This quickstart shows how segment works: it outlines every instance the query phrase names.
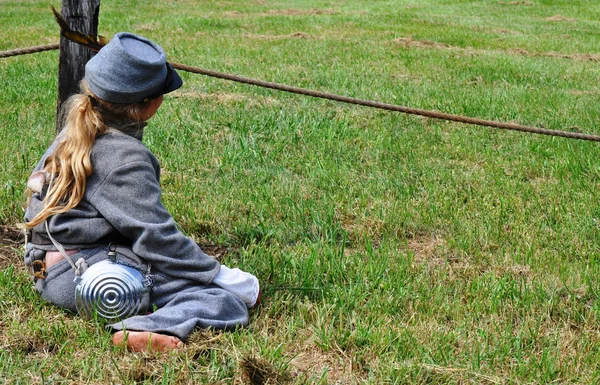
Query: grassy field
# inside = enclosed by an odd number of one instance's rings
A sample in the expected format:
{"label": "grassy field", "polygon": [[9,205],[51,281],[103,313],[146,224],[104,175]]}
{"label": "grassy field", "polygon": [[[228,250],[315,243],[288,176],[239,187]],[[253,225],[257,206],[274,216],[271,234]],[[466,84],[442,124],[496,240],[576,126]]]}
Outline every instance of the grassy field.
{"label": "grassy field", "polygon": [[[253,272],[263,281],[264,303],[252,313],[250,327],[232,333],[198,331],[182,351],[166,354],[133,354],[111,346],[102,325],[64,312],[40,301],[22,264],[14,227],[21,217],[25,179],[54,135],[58,55],[56,51],[0,60],[0,221],[3,236],[0,248],[0,384],[60,384],[588,384],[600,382],[600,205],[596,197],[600,184],[600,148],[595,143],[496,130],[340,104],[184,73],[184,87],[166,98],[162,109],[146,130],[145,142],[162,162],[164,201],[185,233],[222,256],[224,263]],[[600,3],[574,0],[486,1],[446,0],[350,1],[303,0],[282,1],[102,0],[99,31],[108,38],[123,29],[145,35],[161,44],[174,62],[355,97],[487,119],[599,134],[600,58]],[[47,1],[0,0],[0,50],[57,42],[58,32]]]}

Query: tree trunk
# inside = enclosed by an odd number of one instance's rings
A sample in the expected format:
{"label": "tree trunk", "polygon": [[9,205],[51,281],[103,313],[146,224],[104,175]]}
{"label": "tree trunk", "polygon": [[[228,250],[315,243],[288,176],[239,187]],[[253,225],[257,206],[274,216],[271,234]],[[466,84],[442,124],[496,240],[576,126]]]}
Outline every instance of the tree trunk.
{"label": "tree trunk", "polygon": [[[79,92],[79,83],[83,79],[85,72],[85,65],[94,53],[87,48],[76,43],[71,42],[61,36],[60,41],[59,67],[58,82],[57,117],[56,124],[57,132],[61,130],[64,122],[64,115],[61,110],[62,105],[70,96]],[[98,31],[98,20],[100,4],[100,0],[62,0],[61,14],[69,25],[71,29],[87,34],[97,35]]]}

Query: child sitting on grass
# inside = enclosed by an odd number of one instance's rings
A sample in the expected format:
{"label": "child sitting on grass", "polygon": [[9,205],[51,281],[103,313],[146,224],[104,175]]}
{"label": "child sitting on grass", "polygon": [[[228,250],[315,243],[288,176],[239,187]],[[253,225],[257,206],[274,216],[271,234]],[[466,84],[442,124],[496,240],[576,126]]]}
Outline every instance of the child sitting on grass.
{"label": "child sitting on grass", "polygon": [[[160,169],[157,159],[142,142],[146,121],[154,116],[163,101],[163,95],[179,88],[183,83],[176,71],[167,63],[164,51],[152,41],[130,33],[119,33],[88,62],[80,93],[70,98],[66,104],[66,124],[38,164],[28,182],[32,194],[26,211],[24,225],[30,235],[25,258],[26,266],[45,273],[36,277],[36,288],[44,299],[66,309],[76,311],[73,261],[82,259],[89,265],[107,259],[108,244],[118,245],[120,259],[142,271],[147,271],[150,264],[154,282],[149,299],[156,309],[153,313],[135,315],[110,325],[114,332],[113,342],[119,345],[126,344],[132,351],[177,349],[195,328],[231,329],[248,323],[248,308],[255,306],[259,299],[259,283],[255,276],[237,269],[230,269],[204,253],[198,245],[179,231],[173,219],[161,202]],[[140,258],[127,258],[129,252]]]}

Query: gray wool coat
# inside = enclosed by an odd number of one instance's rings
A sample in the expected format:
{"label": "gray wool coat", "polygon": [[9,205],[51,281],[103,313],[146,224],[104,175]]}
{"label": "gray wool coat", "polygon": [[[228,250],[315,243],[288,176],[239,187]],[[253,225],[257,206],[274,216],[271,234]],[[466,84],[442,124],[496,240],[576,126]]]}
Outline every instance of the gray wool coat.
{"label": "gray wool coat", "polygon": [[[105,258],[108,239],[127,246],[146,263],[151,265],[156,278],[152,301],[160,309],[149,315],[138,316],[111,326],[117,330],[123,329],[159,332],[175,335],[183,339],[196,327],[230,328],[248,323],[248,310],[240,299],[211,283],[220,270],[220,263],[203,252],[197,244],[179,231],[172,217],[161,202],[160,167],[157,159],[141,141],[144,125],[120,124],[96,139],[91,151],[92,173],[87,179],[85,194],[79,205],[65,213],[50,217],[48,221],[50,234],[66,249],[82,249],[72,257],[74,261],[81,257],[92,263]],[[74,311],[74,272],[64,260],[48,269],[48,277],[37,281],[36,286],[44,298],[58,305]],[[25,263],[29,264],[46,250],[55,250],[46,235],[44,223],[33,228],[33,236],[27,248]],[[25,215],[25,220],[30,220],[42,209],[43,191],[33,194]],[[47,157],[56,148],[56,140],[39,162],[34,171],[40,171]]]}

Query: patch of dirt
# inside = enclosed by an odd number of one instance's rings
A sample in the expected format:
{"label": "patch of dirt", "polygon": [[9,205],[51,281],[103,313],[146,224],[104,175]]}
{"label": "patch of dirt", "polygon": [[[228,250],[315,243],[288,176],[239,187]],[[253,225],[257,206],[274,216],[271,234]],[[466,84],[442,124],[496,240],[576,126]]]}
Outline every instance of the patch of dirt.
{"label": "patch of dirt", "polygon": [[529,265],[525,265],[515,264],[512,260],[508,259],[499,263],[479,265],[474,263],[467,257],[457,257],[452,251],[445,240],[439,236],[435,235],[425,235],[408,240],[407,245],[409,250],[414,253],[413,263],[417,266],[425,266],[434,270],[441,269],[445,269],[451,278],[457,275],[464,276],[477,276],[486,273],[491,273],[498,277],[508,276],[523,279],[527,282],[531,282],[534,275]]}
{"label": "patch of dirt", "polygon": [[531,278],[532,274],[531,270],[529,265],[524,265],[514,264],[516,265],[500,266],[496,267],[496,271],[503,276],[505,274],[527,278]]}
{"label": "patch of dirt", "polygon": [[264,359],[255,357],[243,357],[240,361],[239,365],[242,372],[242,376],[245,380],[246,384],[256,385],[275,384],[282,384],[291,380],[289,373],[280,371]]}
{"label": "patch of dirt", "polygon": [[244,34],[243,37],[255,39],[268,40],[291,39],[313,39],[320,40],[320,37],[316,37],[302,32],[297,32],[287,35],[272,35],[250,34]]}
{"label": "patch of dirt", "polygon": [[[400,45],[404,48],[422,48],[445,49],[465,52],[473,54],[479,51],[467,46],[466,48],[453,46],[448,44],[435,42],[427,40],[416,40],[410,37],[395,38],[391,42],[394,44]],[[582,54],[564,54],[553,52],[529,52],[528,50],[520,48],[514,48],[506,50],[495,50],[498,52],[503,52],[525,56],[536,57],[552,57],[559,58],[582,61],[600,61],[600,55],[586,53]]]}
{"label": "patch of dirt", "polygon": [[529,1],[513,1],[511,2],[500,2],[497,4],[504,5],[525,5],[529,6],[533,5],[533,3]]}
{"label": "patch of dirt", "polygon": [[564,54],[553,52],[546,52],[532,53],[524,49],[517,48],[519,49],[509,49],[507,52],[524,56],[539,57],[553,57],[567,59],[583,61],[600,61],[600,55],[588,54]]}
{"label": "patch of dirt", "polygon": [[461,368],[447,367],[431,364],[420,364],[421,368],[427,372],[439,376],[438,379],[443,380],[444,383],[448,383],[469,384],[473,383],[484,384],[499,384],[504,382],[500,377],[484,375],[467,369]]}
{"label": "patch of dirt", "polygon": [[311,38],[311,36],[302,32],[295,32],[297,33],[290,34],[289,37],[295,38],[306,39],[307,39]]}
{"label": "patch of dirt", "polygon": [[24,239],[24,235],[22,230],[13,227],[5,226],[0,226],[0,239],[2,244],[5,243],[19,244],[23,243]]}
{"label": "patch of dirt", "polygon": [[247,95],[228,93],[207,93],[196,91],[190,91],[188,92],[178,92],[173,94],[173,97],[180,98],[195,98],[209,100],[215,100],[221,103],[234,102],[243,102],[248,105],[268,105],[275,104],[279,102],[277,99],[268,97],[254,96],[251,97]]}
{"label": "patch of dirt", "polygon": [[545,20],[555,22],[555,21],[562,22],[576,22],[576,19],[567,17],[560,15],[554,15],[554,16],[546,18]]}
{"label": "patch of dirt", "polygon": [[525,56],[534,56],[525,49],[519,48],[511,48],[513,49],[508,49],[507,52],[513,54]]}
{"label": "patch of dirt", "polygon": [[270,16],[303,16],[326,15],[331,15],[339,13],[335,10],[327,9],[318,9],[314,8],[309,10],[297,9],[284,9],[278,10],[272,9],[262,13],[251,13],[245,14],[234,10],[232,11],[226,11],[221,14],[225,17],[234,18],[238,18],[250,16],[257,16],[261,17]]}
{"label": "patch of dirt", "polygon": [[595,62],[600,61],[600,55],[588,54],[563,54],[552,52],[535,54],[530,55],[532,56],[536,56],[553,57],[583,61],[593,61]]}
{"label": "patch of dirt", "polygon": [[232,102],[245,101],[249,98],[247,96],[239,94],[223,93],[207,93],[195,91],[191,91],[187,92],[179,92],[173,95],[175,97],[183,97],[203,99],[215,99],[220,102]]}
{"label": "patch of dirt", "polygon": [[385,225],[384,221],[380,219],[367,217],[365,218],[358,218],[353,214],[345,214],[338,218],[338,221],[342,227],[347,233],[352,243],[356,242],[360,243],[365,238],[370,239],[374,247],[378,247],[383,231]]}
{"label": "patch of dirt", "polygon": [[163,26],[159,23],[155,22],[150,22],[146,23],[143,23],[136,26],[135,30],[150,31],[160,30],[162,27]]}
{"label": "patch of dirt", "polygon": [[292,16],[315,15],[333,14],[337,14],[337,11],[329,9],[318,9],[314,8],[309,10],[294,9],[274,10],[268,10],[266,15],[277,15]]}
{"label": "patch of dirt", "polygon": [[0,270],[4,269],[10,265],[18,264],[21,260],[19,249],[24,244],[24,235],[22,231],[18,229],[6,226],[0,226]]}
{"label": "patch of dirt", "polygon": [[10,349],[15,351],[19,351],[27,355],[34,354],[50,354],[56,351],[59,347],[58,345],[50,341],[48,341],[38,336],[21,335],[13,337],[10,345]]}
{"label": "patch of dirt", "polygon": [[433,41],[425,40],[415,40],[410,37],[405,38],[397,38],[393,40],[394,43],[402,45],[406,48],[413,47],[439,48],[451,48],[451,46],[447,44],[443,43],[438,43]]}
{"label": "patch of dirt", "polygon": [[414,253],[415,258],[415,262],[420,263],[425,262],[436,265],[444,265],[447,258],[443,256],[447,253],[448,249],[446,241],[441,237],[434,235],[428,235],[426,236],[417,237],[409,239],[407,243],[408,249]]}
{"label": "patch of dirt", "polygon": [[226,256],[230,253],[230,248],[226,247],[227,246],[213,245],[206,245],[198,244],[202,250],[203,251],[210,256],[211,256],[220,261]]}
{"label": "patch of dirt", "polygon": [[[296,383],[309,384],[317,383],[338,384],[353,384],[365,382],[369,375],[368,366],[363,359],[353,354],[353,349],[345,350],[335,344],[324,350],[315,340],[314,331],[309,328],[303,328],[295,331],[295,338],[284,348],[286,356],[291,358],[286,370]],[[270,333],[269,329],[284,321],[275,321],[271,318],[256,321],[253,325],[253,330],[264,329],[266,333]],[[306,314],[305,322],[317,322],[318,315],[310,302],[305,302],[305,310],[309,310],[311,314]],[[376,367],[377,357],[373,357],[371,363]]]}
{"label": "patch of dirt", "polygon": [[512,30],[501,28],[494,31],[495,32],[505,35],[514,35],[519,33],[517,32]]}
{"label": "patch of dirt", "polygon": [[294,359],[292,359],[291,364],[297,370],[307,379],[320,379],[324,372],[327,383],[334,384],[341,384],[354,383],[361,376],[353,368],[352,360],[348,357],[342,357],[332,351],[325,352],[315,347],[311,349],[307,348],[295,355]]}
{"label": "patch of dirt", "polygon": [[600,90],[596,89],[597,90],[568,90],[567,93],[578,96],[589,95],[596,95],[600,94]]}
{"label": "patch of dirt", "polygon": [[242,17],[243,15],[243,14],[239,12],[234,10],[235,11],[226,11],[221,14],[225,17],[235,18]]}

